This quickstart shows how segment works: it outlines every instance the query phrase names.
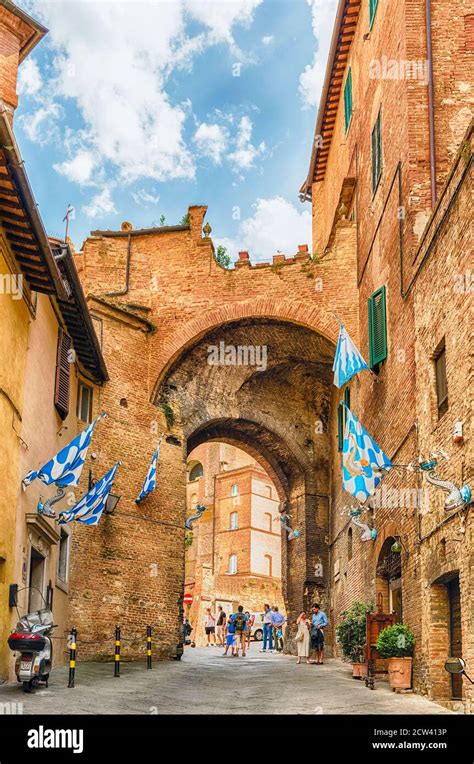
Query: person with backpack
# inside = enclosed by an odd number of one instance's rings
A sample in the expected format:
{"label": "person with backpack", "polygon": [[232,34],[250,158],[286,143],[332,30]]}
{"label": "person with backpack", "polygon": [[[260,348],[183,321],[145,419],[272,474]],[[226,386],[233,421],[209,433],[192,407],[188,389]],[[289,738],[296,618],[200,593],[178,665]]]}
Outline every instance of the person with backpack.
{"label": "person with backpack", "polygon": [[243,606],[239,605],[236,613],[232,614],[230,620],[233,624],[235,629],[236,646],[235,654],[237,658],[239,654],[239,646],[241,649],[243,658],[246,654],[245,650],[247,633],[246,635],[246,625],[248,617],[244,612]]}
{"label": "person with backpack", "polygon": [[279,612],[279,608],[275,605],[272,609],[271,621],[273,628],[273,632],[275,648],[277,652],[282,652],[283,648],[283,627],[286,621],[285,617]]}

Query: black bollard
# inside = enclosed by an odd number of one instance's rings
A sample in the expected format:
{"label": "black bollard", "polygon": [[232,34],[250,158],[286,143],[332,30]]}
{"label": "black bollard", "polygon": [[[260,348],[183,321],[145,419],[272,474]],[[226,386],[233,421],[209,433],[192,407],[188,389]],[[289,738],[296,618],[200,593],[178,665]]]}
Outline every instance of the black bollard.
{"label": "black bollard", "polygon": [[115,632],[115,653],[114,657],[115,661],[114,672],[114,677],[120,677],[120,648],[121,644],[120,635],[120,627],[116,625]]}
{"label": "black bollard", "polygon": [[152,667],[152,629],[150,624],[146,627],[147,629],[147,669],[151,669]]}
{"label": "black bollard", "polygon": [[76,660],[77,638],[77,631],[74,627],[71,629],[70,642],[69,671],[69,675],[68,688],[75,688],[75,676]]}

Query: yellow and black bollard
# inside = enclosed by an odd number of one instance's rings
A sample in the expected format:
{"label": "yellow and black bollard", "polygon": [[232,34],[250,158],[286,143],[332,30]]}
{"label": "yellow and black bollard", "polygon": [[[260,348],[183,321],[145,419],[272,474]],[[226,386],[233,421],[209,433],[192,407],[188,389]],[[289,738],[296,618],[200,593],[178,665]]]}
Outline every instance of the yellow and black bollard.
{"label": "yellow and black bollard", "polygon": [[146,636],[147,644],[147,669],[152,669],[152,630],[151,625],[147,625],[146,629],[147,631],[147,638]]}
{"label": "yellow and black bollard", "polygon": [[114,657],[115,661],[114,672],[114,677],[120,677],[120,650],[121,644],[120,631],[120,627],[116,625],[115,632],[115,653]]}
{"label": "yellow and black bollard", "polygon": [[75,688],[75,676],[76,660],[77,638],[77,631],[74,627],[71,629],[70,642],[69,671],[69,675],[68,688]]}

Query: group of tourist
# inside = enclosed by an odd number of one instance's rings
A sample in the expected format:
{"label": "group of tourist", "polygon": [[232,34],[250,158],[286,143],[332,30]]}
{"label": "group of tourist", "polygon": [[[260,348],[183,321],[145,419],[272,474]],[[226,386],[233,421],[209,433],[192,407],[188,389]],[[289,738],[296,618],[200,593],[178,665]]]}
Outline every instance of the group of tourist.
{"label": "group of tourist", "polygon": [[[255,617],[249,610],[245,611],[243,606],[239,605],[236,612],[228,616],[224,611],[222,606],[218,606],[217,615],[213,615],[211,609],[207,607],[204,626],[207,642],[206,647],[215,646],[224,647],[224,656],[230,655],[236,657],[245,655],[250,646]],[[305,658],[307,663],[322,665],[324,661],[324,630],[328,624],[327,616],[321,609],[319,604],[315,603],[312,607],[310,617],[305,611],[301,612],[296,621],[297,665]],[[285,616],[280,612],[278,607],[265,604],[263,615],[263,636],[262,653],[277,651],[282,653],[283,647],[283,628],[286,622]],[[313,651],[316,656],[316,660],[310,660],[310,655]]]}

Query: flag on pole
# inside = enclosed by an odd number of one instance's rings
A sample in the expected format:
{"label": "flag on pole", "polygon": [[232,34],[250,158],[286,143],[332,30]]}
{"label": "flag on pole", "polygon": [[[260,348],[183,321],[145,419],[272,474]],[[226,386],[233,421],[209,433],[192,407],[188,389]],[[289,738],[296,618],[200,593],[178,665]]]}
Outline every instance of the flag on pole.
{"label": "flag on pole", "polygon": [[59,513],[59,524],[64,524],[75,521],[88,525],[97,525],[100,519],[110,493],[117,468],[123,463],[119,461],[77,502],[71,510],[64,511]]}
{"label": "flag on pole", "polygon": [[348,380],[361,371],[369,368],[366,362],[353,342],[342,323],[341,322],[338,341],[332,370],[334,373],[334,384],[339,388],[343,386]]}
{"label": "flag on pole", "polygon": [[159,455],[160,446],[163,435],[162,435],[159,440],[157,447],[154,452],[152,458],[151,463],[142,488],[140,493],[135,502],[138,504],[146,498],[156,487],[156,475],[157,463]]}
{"label": "flag on pole", "polygon": [[344,406],[346,419],[343,446],[343,486],[344,490],[356,497],[362,503],[366,501],[369,496],[373,494],[384,475],[384,470],[389,470],[392,465],[390,460],[387,456],[375,442],[348,407]]}
{"label": "flag on pole", "polygon": [[96,425],[99,420],[107,415],[104,412],[87,427],[38,471],[30,471],[21,482],[25,489],[32,482],[37,478],[47,485],[54,483],[63,486],[77,486],[79,482],[82,470],[86,457],[88,448]]}

